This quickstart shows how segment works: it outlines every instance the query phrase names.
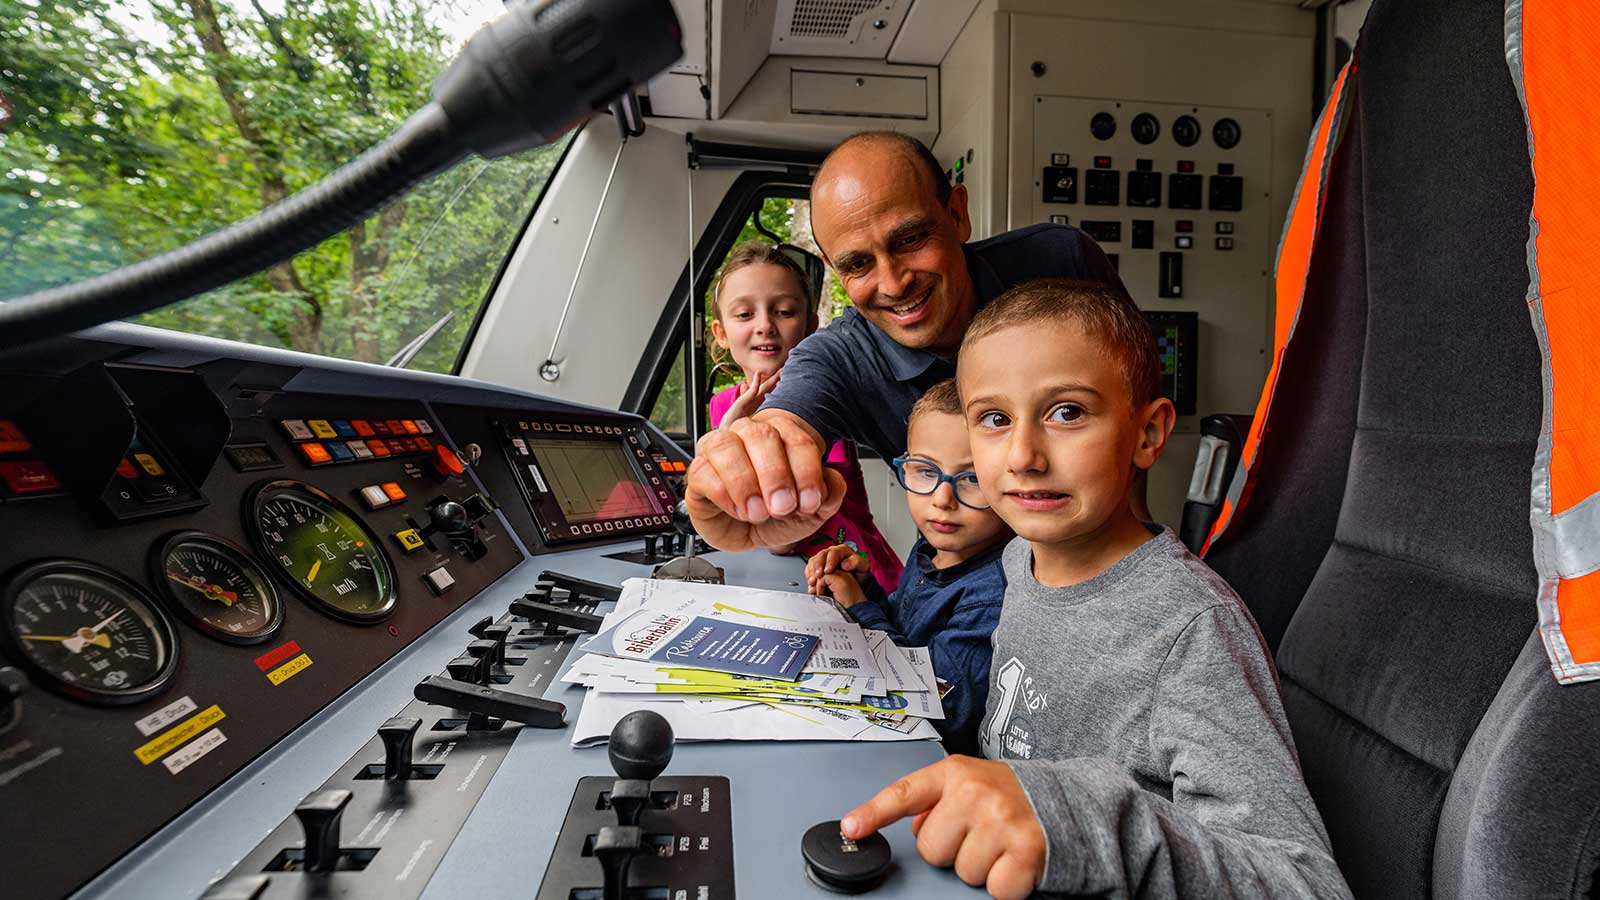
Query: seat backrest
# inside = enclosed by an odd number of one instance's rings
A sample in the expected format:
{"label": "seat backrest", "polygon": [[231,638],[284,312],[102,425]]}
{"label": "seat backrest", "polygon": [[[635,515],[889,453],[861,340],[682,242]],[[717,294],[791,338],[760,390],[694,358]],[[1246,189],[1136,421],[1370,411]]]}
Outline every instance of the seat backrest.
{"label": "seat backrest", "polygon": [[1256,471],[1257,488],[1206,557],[1251,606],[1277,655],[1284,698],[1308,783],[1328,826],[1336,856],[1358,898],[1550,898],[1587,896],[1595,870],[1600,774],[1600,683],[1557,686],[1534,634],[1536,581],[1529,521],[1530,470],[1541,417],[1540,359],[1525,300],[1532,186],[1525,123],[1505,60],[1503,0],[1377,0],[1359,41],[1348,125],[1329,170],[1324,211],[1298,323],[1283,365]]}

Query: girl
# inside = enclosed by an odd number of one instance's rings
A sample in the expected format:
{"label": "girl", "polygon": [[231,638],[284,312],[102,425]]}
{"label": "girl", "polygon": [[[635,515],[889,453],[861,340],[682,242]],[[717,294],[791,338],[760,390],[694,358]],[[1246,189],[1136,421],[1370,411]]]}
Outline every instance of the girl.
{"label": "girl", "polygon": [[[713,290],[711,333],[720,362],[733,361],[746,379],[713,395],[709,403],[710,422],[714,428],[754,414],[776,383],[790,351],[817,328],[816,297],[811,295],[805,273],[793,259],[771,244],[752,240],[736,248],[726,260]],[[872,577],[887,591],[893,591],[900,578],[903,564],[873,522],[855,444],[841,440],[831,448],[824,461],[844,475],[848,487],[842,506],[817,533],[786,549],[806,557],[836,544],[848,544],[867,560]]]}

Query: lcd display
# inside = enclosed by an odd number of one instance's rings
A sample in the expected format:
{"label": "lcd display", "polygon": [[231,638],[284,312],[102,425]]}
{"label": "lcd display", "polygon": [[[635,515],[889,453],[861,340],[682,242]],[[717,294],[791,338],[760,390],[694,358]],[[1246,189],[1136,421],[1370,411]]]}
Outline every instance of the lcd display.
{"label": "lcd display", "polygon": [[525,440],[542,471],[549,488],[569,524],[655,515],[664,512],[653,492],[642,483],[622,444],[609,441],[530,438]]}

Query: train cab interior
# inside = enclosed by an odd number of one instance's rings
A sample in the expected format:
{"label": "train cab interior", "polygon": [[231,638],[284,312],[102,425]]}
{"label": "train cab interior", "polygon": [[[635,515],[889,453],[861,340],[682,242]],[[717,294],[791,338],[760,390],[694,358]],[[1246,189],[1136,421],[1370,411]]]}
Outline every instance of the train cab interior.
{"label": "train cab interior", "polygon": [[[775,244],[804,274],[821,332],[858,314],[813,230],[812,183],[832,148],[862,131],[914,137],[965,201],[972,243],[1031,228],[1074,228],[1100,249],[1153,331],[1174,433],[1136,493],[1142,516],[1169,528],[1243,599],[1271,656],[1297,762],[1344,884],[1333,890],[1241,877],[1230,896],[1442,900],[1594,898],[1600,850],[1600,425],[1594,416],[1599,265],[1586,206],[1600,168],[1600,18],[1585,0],[129,0],[0,1],[0,324],[0,898],[805,898],[838,892],[921,898],[986,896],[951,870],[925,863],[908,821],[885,827],[871,876],[847,873],[879,846],[846,840],[831,873],[810,833],[946,751],[867,709],[855,731],[702,734],[684,726],[643,764],[573,667],[615,603],[741,588],[740,599],[806,593],[805,554],[719,549],[698,535],[682,503],[719,394],[744,378],[711,329],[723,262],[751,240]],[[858,463],[873,521],[898,558],[919,539],[891,453],[862,444]],[[1222,897],[1174,875],[1165,855],[1095,896]]]}

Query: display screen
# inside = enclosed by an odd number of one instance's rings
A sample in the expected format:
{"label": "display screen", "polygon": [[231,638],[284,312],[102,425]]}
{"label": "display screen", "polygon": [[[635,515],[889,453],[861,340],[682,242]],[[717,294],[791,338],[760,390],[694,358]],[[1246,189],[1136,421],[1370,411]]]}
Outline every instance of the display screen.
{"label": "display screen", "polygon": [[533,438],[526,440],[563,515],[569,523],[581,523],[661,514],[663,510],[654,494],[641,481],[622,444],[610,441]]}

